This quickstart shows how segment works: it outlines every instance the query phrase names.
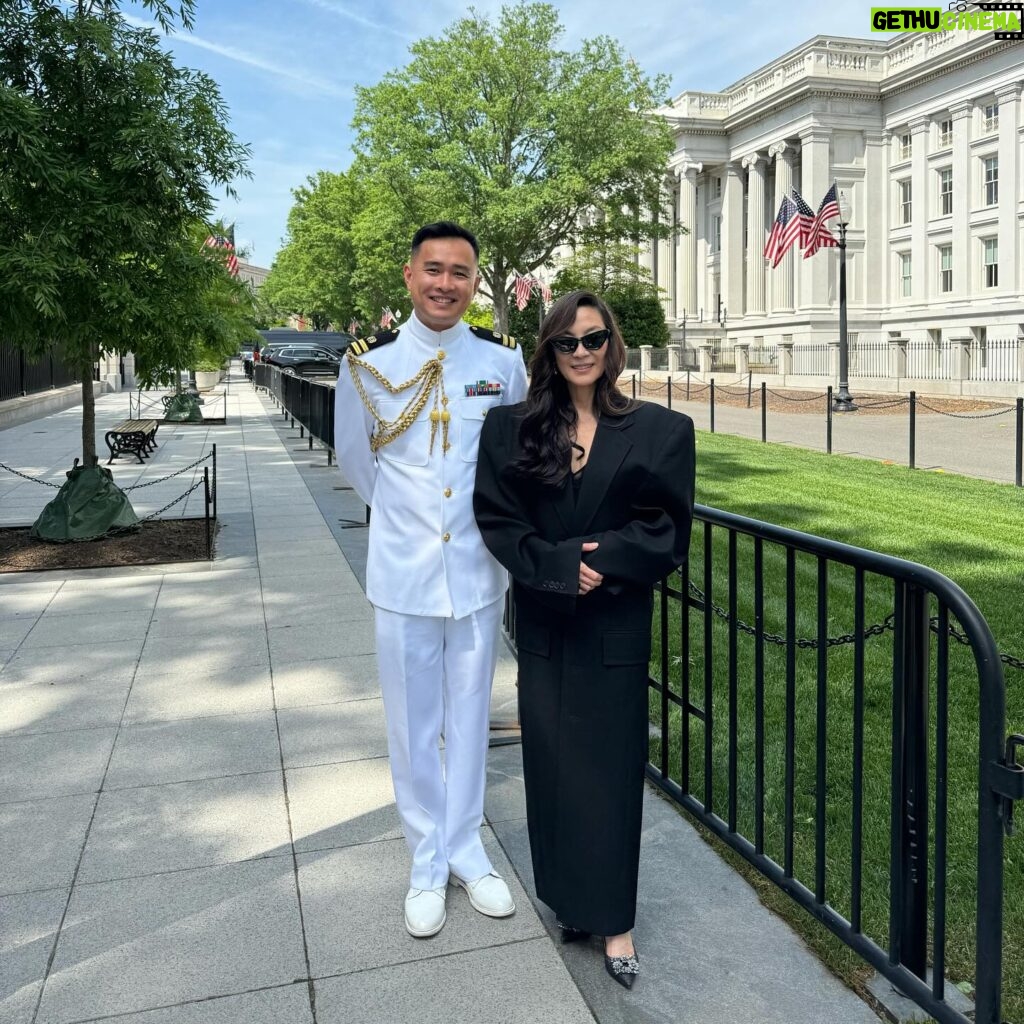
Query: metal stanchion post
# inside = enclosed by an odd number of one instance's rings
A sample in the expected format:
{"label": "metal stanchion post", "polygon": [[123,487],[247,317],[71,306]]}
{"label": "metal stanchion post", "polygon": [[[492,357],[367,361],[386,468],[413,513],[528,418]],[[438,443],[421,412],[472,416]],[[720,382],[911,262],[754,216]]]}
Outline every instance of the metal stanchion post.
{"label": "metal stanchion post", "polygon": [[715,383],[714,378],[710,378],[710,432],[715,433]]}
{"label": "metal stanchion post", "polygon": [[760,388],[761,398],[761,435],[762,442],[766,443],[766,383],[762,381]]}
{"label": "metal stanchion post", "polygon": [[832,454],[832,424],[833,402],[833,389],[831,385],[827,387],[826,418],[826,453]]}
{"label": "metal stanchion post", "polygon": [[916,392],[912,390],[910,393],[909,416],[909,468],[913,469],[917,467],[915,465],[916,431]]}
{"label": "metal stanchion post", "polygon": [[1018,488],[1022,486],[1022,471],[1024,471],[1024,398],[1018,397],[1016,401],[1016,435],[1015,484]]}
{"label": "metal stanchion post", "polygon": [[667,378],[667,406],[670,411],[672,408],[672,379],[670,375]]}

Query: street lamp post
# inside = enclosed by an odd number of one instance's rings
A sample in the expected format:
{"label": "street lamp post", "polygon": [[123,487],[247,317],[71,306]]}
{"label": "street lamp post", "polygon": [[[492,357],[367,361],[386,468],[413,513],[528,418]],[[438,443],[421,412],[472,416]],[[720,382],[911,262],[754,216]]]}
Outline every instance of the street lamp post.
{"label": "street lamp post", "polygon": [[839,220],[839,387],[833,401],[833,412],[854,412],[857,408],[849,392],[848,375],[849,360],[847,320],[846,275],[846,234],[851,214],[850,202],[846,189],[838,192]]}

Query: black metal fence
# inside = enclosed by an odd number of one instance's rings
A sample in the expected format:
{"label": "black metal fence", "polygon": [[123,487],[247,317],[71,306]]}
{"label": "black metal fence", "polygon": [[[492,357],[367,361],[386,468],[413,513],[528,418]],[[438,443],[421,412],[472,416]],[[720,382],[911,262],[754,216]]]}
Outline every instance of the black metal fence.
{"label": "black metal fence", "polygon": [[[920,565],[698,505],[691,565],[661,585],[656,627],[660,635],[660,672],[652,681],[652,717],[659,731],[648,773],[649,778],[939,1022],[967,1022],[947,1001],[947,915],[958,914],[958,942],[973,934],[974,1022],[1000,1024],[1003,938],[1003,835],[1011,829],[1013,801],[1024,798],[1024,768],[1014,764],[1014,737],[1007,741],[1004,680],[999,655],[987,624],[969,597],[945,576]],[[954,710],[970,718],[950,728]],[[970,903],[970,921],[963,921],[965,899]],[[957,950],[957,970],[964,971],[963,954]]]}
{"label": "black metal fence", "polygon": [[62,387],[78,382],[78,376],[61,361],[51,355],[40,359],[32,359],[26,356],[23,350],[0,343],[0,401]]}
{"label": "black metal fence", "polygon": [[313,380],[280,372],[279,368],[263,363],[255,363],[252,367],[252,381],[255,386],[265,389],[282,409],[284,415],[290,418],[293,426],[297,423],[300,428],[300,438],[308,435],[310,451],[315,439],[327,447],[328,465],[333,460],[334,430],[334,382]]}

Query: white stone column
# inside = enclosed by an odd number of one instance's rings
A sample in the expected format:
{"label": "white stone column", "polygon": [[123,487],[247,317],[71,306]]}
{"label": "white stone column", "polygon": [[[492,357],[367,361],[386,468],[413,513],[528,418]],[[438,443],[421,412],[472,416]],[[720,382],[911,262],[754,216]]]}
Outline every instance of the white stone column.
{"label": "white stone column", "polygon": [[744,307],[743,274],[744,267],[743,222],[743,185],[742,168],[738,162],[730,161],[725,166],[725,176],[722,209],[721,291],[722,303],[726,308],[729,319],[737,319],[743,315]]}
{"label": "white stone column", "polygon": [[898,379],[907,377],[907,351],[908,339],[904,337],[889,338],[889,377]]}
{"label": "white stone column", "polygon": [[639,345],[640,353],[640,367],[641,373],[650,372],[651,368],[651,354],[654,347],[650,345]]}
{"label": "white stone column", "polygon": [[996,91],[999,108],[999,131],[998,154],[999,192],[998,250],[999,268],[999,291],[1016,294],[1019,290],[1018,271],[1019,258],[1017,220],[1017,187],[1019,172],[1018,124],[1020,107],[1021,86],[1018,81]]}
{"label": "white stone column", "polygon": [[[864,133],[865,151],[865,174],[863,183],[855,182],[851,185],[852,193],[853,218],[847,236],[847,278],[848,312],[856,305],[871,304],[883,305],[890,301],[891,266],[888,244],[890,182],[884,132],[867,129]],[[863,262],[857,267],[856,262],[860,254],[851,252],[850,237],[863,240]],[[860,282],[859,303],[853,301],[852,294],[855,275]]]}
{"label": "white stone column", "polygon": [[929,259],[927,236],[928,221],[933,211],[932,192],[935,187],[928,167],[927,156],[929,120],[922,117],[913,119],[910,123],[912,141],[911,158],[912,198],[911,215],[911,296],[917,302],[927,301],[931,293],[936,290],[934,262]]}
{"label": "white stone column", "polygon": [[973,339],[971,335],[950,338],[950,344],[953,352],[952,379],[958,381],[964,381],[969,379],[970,359],[970,349]]}
{"label": "white stone column", "polygon": [[[777,267],[768,271],[772,285],[772,311],[793,312],[793,271],[794,259],[792,249]],[[768,150],[769,156],[775,159],[775,190],[773,208],[773,218],[777,213],[783,197],[790,192],[793,180],[792,170],[793,146],[784,141],[772,145]]]}
{"label": "white stone column", "polygon": [[[656,281],[666,318],[672,320],[676,317],[676,301],[674,291],[673,238],[669,235],[657,241]],[[666,181],[659,221],[670,227],[674,227],[674,217],[672,212],[675,206],[673,183]]]}
{"label": "white stone column", "polygon": [[747,170],[748,178],[746,275],[746,313],[763,314],[765,310],[765,263],[763,252],[766,239],[765,224],[765,160],[760,154],[755,153],[743,159],[743,167]]}
{"label": "white stone column", "polygon": [[678,175],[679,187],[679,215],[682,227],[686,229],[686,234],[680,232],[677,238],[676,270],[677,274],[677,318],[681,318],[685,309],[688,320],[696,319],[698,310],[697,293],[698,232],[697,227],[697,176],[703,171],[703,164],[682,164]]}
{"label": "white stone column", "polygon": [[971,280],[972,263],[970,241],[970,198],[973,186],[971,178],[970,145],[970,134],[972,107],[970,103],[965,102],[950,107],[950,116],[953,122],[953,193],[952,246],[953,266],[952,297],[965,297],[973,291]]}
{"label": "white stone column", "polygon": [[[830,130],[816,126],[800,133],[801,147],[801,194],[813,213],[817,212],[817,207],[832,181],[830,163]],[[800,307],[804,310],[827,311],[829,303],[829,272],[832,265],[831,249],[825,248],[806,260],[802,257],[802,250],[794,257],[801,269]],[[798,245],[794,247],[794,254],[800,249]]]}

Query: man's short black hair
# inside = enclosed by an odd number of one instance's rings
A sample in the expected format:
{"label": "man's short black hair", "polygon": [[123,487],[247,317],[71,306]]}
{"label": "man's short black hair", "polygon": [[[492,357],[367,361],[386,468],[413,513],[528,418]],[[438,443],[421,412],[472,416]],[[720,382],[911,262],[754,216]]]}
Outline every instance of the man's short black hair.
{"label": "man's short black hair", "polygon": [[411,255],[415,254],[423,242],[429,240],[451,238],[459,238],[468,242],[472,247],[475,259],[479,261],[479,246],[476,238],[470,231],[451,221],[439,221],[422,226],[413,237],[411,247]]}

